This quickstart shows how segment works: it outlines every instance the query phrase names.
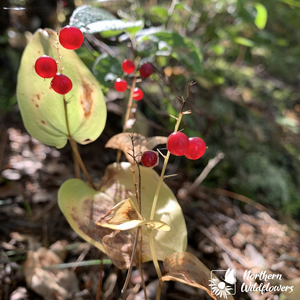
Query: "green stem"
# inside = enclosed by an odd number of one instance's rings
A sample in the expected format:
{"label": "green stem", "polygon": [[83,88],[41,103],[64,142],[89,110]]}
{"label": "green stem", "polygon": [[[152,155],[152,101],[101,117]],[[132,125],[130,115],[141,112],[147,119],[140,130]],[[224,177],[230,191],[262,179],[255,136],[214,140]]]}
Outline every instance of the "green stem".
{"label": "green stem", "polygon": [[[66,99],[65,95],[63,95],[63,99],[65,118],[66,124],[68,137],[70,142],[71,147],[77,162],[81,168],[87,179],[92,187],[96,190],[96,188],[88,173],[79,153],[76,143],[71,133],[70,129],[68,113],[68,102]],[[62,74],[63,70],[61,63],[61,58],[62,58],[60,54],[59,45],[58,34],[55,48],[57,49],[58,61],[58,68],[60,73]]]}
{"label": "green stem", "polygon": [[160,280],[162,276],[160,268],[158,262],[154,246],[153,239],[152,230],[151,228],[149,229],[148,227],[147,231],[149,240],[149,243],[151,254],[156,271],[159,278]]}
{"label": "green stem", "polygon": [[[155,194],[153,202],[150,216],[150,220],[153,220],[155,214],[158,198],[163,180],[164,180],[165,172],[168,162],[170,156],[170,152],[168,151],[166,156],[164,158],[164,162],[163,166],[159,180]],[[177,132],[181,121],[183,116],[183,106],[177,120],[174,130],[174,132]]]}

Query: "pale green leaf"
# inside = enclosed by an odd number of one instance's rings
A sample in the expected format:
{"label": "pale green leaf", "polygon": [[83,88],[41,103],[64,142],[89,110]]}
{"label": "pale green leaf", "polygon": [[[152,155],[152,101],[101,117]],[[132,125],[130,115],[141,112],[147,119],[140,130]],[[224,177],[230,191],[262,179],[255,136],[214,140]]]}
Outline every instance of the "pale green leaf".
{"label": "pale green leaf", "polygon": [[70,19],[70,25],[80,28],[83,33],[97,33],[102,32],[104,37],[107,37],[119,34],[126,29],[130,29],[139,31],[144,25],[142,20],[132,22],[120,20],[113,15],[109,12],[103,9],[90,6],[84,5],[76,9],[73,13]]}
{"label": "pale green leaf", "polygon": [[234,39],[234,42],[241,45],[249,47],[254,47],[255,45],[255,43],[253,41],[243,37],[238,37]]}
{"label": "pale green leaf", "polygon": [[[95,222],[108,213],[113,207],[124,199],[132,197],[135,193],[132,177],[131,163],[115,163],[107,167],[105,174],[101,182],[100,191],[95,191],[87,186],[85,183],[77,179],[71,179],[67,181],[61,186],[58,196],[59,207],[74,230],[83,238],[109,255],[115,265],[121,268],[128,268],[130,261],[128,259],[134,240],[134,233],[136,229],[132,229],[128,231],[120,231],[117,235],[108,228],[105,228],[95,225]],[[152,203],[159,177],[155,171],[141,166],[142,190],[142,217],[148,225],[161,230],[153,232],[156,253],[159,260],[162,260],[172,253],[185,250],[187,242],[187,234],[186,227],[182,211],[174,195],[167,185],[163,183],[159,194],[156,212],[154,217],[155,225],[148,221],[150,217]],[[147,226],[142,226],[143,234],[142,261],[145,262],[151,260],[151,253],[148,242]],[[132,198],[133,203],[137,208],[136,199]],[[165,232],[168,228],[164,226],[170,226],[170,230]]]}
{"label": "pale green leaf", "polygon": [[[41,55],[47,55],[52,57],[57,61],[57,52],[54,46],[57,39],[57,35],[55,31],[48,29],[44,30],[40,29],[35,32],[32,40],[25,49],[22,57],[18,75],[17,94],[18,102],[25,127],[32,136],[44,144],[61,148],[67,143],[68,135],[63,101],[63,97],[52,90],[50,85],[51,79],[44,79],[37,75],[34,68],[35,62]],[[63,73],[70,78],[73,84],[72,90],[66,95],[66,99],[70,100],[67,106],[70,131],[76,141],[81,144],[87,144],[97,139],[102,132],[105,125],[107,112],[102,92],[99,83],[74,51],[60,47],[60,52],[62,59]]]}

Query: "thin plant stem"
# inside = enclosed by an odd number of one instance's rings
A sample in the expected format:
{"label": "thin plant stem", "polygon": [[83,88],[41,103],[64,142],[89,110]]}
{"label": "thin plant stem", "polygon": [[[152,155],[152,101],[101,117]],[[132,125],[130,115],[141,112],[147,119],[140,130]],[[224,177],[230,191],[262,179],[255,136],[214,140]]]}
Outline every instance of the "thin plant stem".
{"label": "thin plant stem", "polygon": [[133,266],[133,262],[135,255],[136,250],[139,237],[139,228],[136,228],[136,233],[133,248],[130,264],[127,274],[125,282],[121,291],[122,295],[124,300],[126,299],[126,290],[130,279],[130,275],[132,271]]}
{"label": "thin plant stem", "polygon": [[162,276],[162,275],[158,262],[154,246],[153,239],[152,230],[153,229],[149,228],[147,230],[149,241],[149,243],[151,254],[156,271],[159,278],[160,280]]}
{"label": "thin plant stem", "polygon": [[[86,177],[92,187],[96,190],[96,188],[88,173],[79,153],[76,143],[71,133],[70,128],[68,114],[68,102],[66,99],[65,95],[63,95],[63,100],[65,117],[67,130],[69,141],[76,160]],[[61,60],[62,56],[60,54],[58,36],[57,34],[57,39],[55,47],[57,51],[58,61],[58,68],[60,73],[62,74],[63,70],[62,63],[61,65]]]}
{"label": "thin plant stem", "polygon": [[[126,132],[126,125],[129,118],[133,101],[133,95],[134,89],[136,85],[136,75],[134,75],[134,77],[131,88],[130,89],[130,93],[127,105],[127,108],[124,121],[123,128],[123,133]],[[121,150],[118,150],[117,155],[117,157],[116,160],[118,164],[120,161],[121,154]]]}
{"label": "thin plant stem", "polygon": [[[162,283],[161,279],[162,275],[159,266],[154,246],[153,239],[152,229],[148,228],[147,232],[148,232],[150,250],[151,252],[152,258],[157,274],[159,278],[159,286],[157,291],[156,300],[159,300],[160,298]],[[168,162],[170,156],[170,152],[168,151],[166,156],[164,156],[164,162],[163,166],[157,187],[153,201],[151,210],[150,219],[151,220],[153,220],[155,215],[156,207],[162,183],[165,177],[165,172]],[[182,106],[178,118],[174,118],[177,120],[174,130],[174,132],[177,132],[179,128],[183,115],[185,114],[184,111],[185,104],[189,96],[191,86],[195,83],[191,82],[190,82],[188,86],[186,97],[185,99],[180,99],[182,102]],[[189,113],[191,112],[187,112],[185,113]]]}
{"label": "thin plant stem", "polygon": [[157,290],[156,296],[156,300],[160,300],[161,293],[163,281],[162,281],[160,278],[159,283]]}
{"label": "thin plant stem", "polygon": [[80,166],[88,181],[92,187],[93,189],[97,190],[97,189],[88,173],[86,168],[83,162],[76,146],[76,143],[72,136],[69,138],[72,149]]}

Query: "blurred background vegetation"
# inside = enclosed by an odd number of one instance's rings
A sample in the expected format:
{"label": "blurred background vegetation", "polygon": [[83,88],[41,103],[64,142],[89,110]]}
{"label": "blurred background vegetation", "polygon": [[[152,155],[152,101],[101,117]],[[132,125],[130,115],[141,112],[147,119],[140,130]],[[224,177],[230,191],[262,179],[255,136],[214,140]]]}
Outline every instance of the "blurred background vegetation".
{"label": "blurred background vegetation", "polygon": [[[279,214],[290,215],[300,219],[300,122],[300,72],[300,3],[294,0],[264,0],[260,1],[238,0],[133,1],[96,1],[6,0],[0,10],[0,62],[1,66],[0,83],[0,112],[3,123],[6,115],[13,115],[21,120],[16,103],[15,90],[18,67],[23,49],[31,35],[37,28],[64,26],[69,23],[69,19],[76,7],[87,4],[111,13],[114,17],[130,21],[143,20],[143,27],[114,32],[107,31],[86,36],[85,46],[77,52],[98,79],[109,102],[123,98],[112,91],[115,78],[122,76],[121,63],[125,57],[141,63],[148,61],[152,63],[156,71],[150,78],[140,83],[145,95],[144,101],[139,104],[144,119],[155,126],[146,129],[150,135],[164,128],[165,132],[160,134],[168,135],[172,130],[174,122],[167,117],[169,113],[174,115],[179,106],[176,96],[185,95],[188,83],[192,80],[196,82],[187,106],[193,113],[184,119],[183,127],[187,136],[201,136],[209,147],[203,159],[193,162],[173,157],[171,162],[180,164],[186,171],[191,181],[195,179],[208,162],[219,151],[225,152],[225,157],[209,175],[203,185],[215,188],[222,188],[248,197],[265,205],[275,208]],[[86,16],[92,18],[105,18],[100,13],[96,16]]]}

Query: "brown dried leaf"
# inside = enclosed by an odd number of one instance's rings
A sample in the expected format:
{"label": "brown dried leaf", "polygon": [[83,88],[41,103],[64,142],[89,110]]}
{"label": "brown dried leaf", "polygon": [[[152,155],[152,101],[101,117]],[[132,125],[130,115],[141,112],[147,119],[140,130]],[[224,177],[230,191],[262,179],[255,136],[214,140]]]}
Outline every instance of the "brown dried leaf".
{"label": "brown dried leaf", "polygon": [[[114,136],[106,143],[105,147],[108,148],[118,149],[123,151],[128,161],[132,164],[133,164],[133,159],[128,153],[132,154],[132,141],[131,136],[132,138],[133,134],[127,133],[121,133]],[[167,141],[167,137],[159,136],[158,136],[147,138],[140,134],[134,134],[134,142],[135,154],[137,154],[148,150],[152,150],[155,147],[160,144],[165,144]],[[140,158],[141,157],[137,157],[138,162]]]}
{"label": "brown dried leaf", "polygon": [[144,225],[148,225],[152,229],[160,230],[165,231],[169,231],[170,227],[166,223],[159,221],[146,221],[140,214],[137,210],[134,204],[130,198],[127,199],[120,202],[116,205],[105,215],[99,218],[95,223],[97,225],[103,227],[109,228],[115,230],[122,230],[120,231],[132,229]]}
{"label": "brown dried leaf", "polygon": [[[207,292],[209,296],[216,300],[224,300],[221,296],[212,295],[209,285],[211,276],[211,271],[201,262],[193,255],[187,252],[177,252],[168,256],[164,261],[164,274],[162,277],[162,281],[178,281],[191,286],[199,288]],[[231,295],[227,295],[227,300],[234,300]],[[218,278],[213,274],[212,274],[214,278]]]}
{"label": "brown dried leaf", "polygon": [[[40,248],[36,251],[29,251],[27,257],[24,267],[24,273],[27,285],[29,287],[46,300],[60,300],[69,299],[70,294],[74,294],[79,292],[78,284],[77,279],[75,273],[69,270],[65,269],[57,269],[53,268],[49,269],[43,269],[43,267],[48,267],[52,265],[59,264],[63,262],[54,252],[45,248]],[[72,298],[78,300],[83,298],[77,297]]]}

